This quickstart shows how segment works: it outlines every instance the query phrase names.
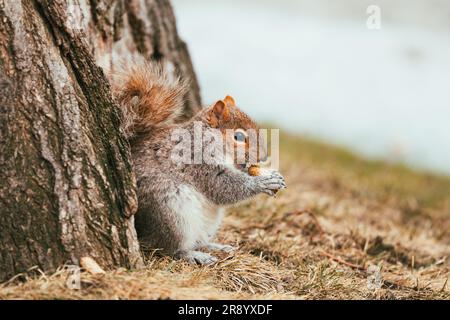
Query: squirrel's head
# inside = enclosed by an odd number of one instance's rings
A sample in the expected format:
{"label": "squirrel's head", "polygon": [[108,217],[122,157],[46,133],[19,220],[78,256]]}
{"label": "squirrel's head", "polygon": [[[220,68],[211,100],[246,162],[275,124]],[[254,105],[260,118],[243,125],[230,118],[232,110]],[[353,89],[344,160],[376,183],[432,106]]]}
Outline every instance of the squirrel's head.
{"label": "squirrel's head", "polygon": [[234,166],[243,171],[247,170],[253,164],[267,161],[267,149],[264,136],[260,134],[260,130],[256,123],[246,114],[237,107],[234,99],[230,96],[226,96],[225,98],[216,102],[204,110],[201,114],[202,120],[212,128],[220,130],[223,136],[223,140],[226,144],[226,148],[225,152],[228,159],[232,159]]}

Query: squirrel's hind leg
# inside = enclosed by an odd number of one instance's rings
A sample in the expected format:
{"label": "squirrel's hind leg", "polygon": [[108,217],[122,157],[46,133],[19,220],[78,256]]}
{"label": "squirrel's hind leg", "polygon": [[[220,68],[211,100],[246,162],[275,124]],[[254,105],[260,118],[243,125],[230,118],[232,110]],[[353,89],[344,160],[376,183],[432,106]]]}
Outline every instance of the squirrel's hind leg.
{"label": "squirrel's hind leg", "polygon": [[198,246],[198,248],[205,249],[210,251],[214,251],[231,252],[236,250],[236,248],[232,246],[228,245],[224,245],[213,241],[216,235],[216,233],[220,226],[224,215],[225,209],[224,207],[219,207],[215,212],[214,218],[212,220],[209,224],[208,231],[208,240]]}
{"label": "squirrel's hind leg", "polygon": [[230,252],[237,250],[237,248],[233,246],[229,245],[226,245],[218,243],[211,242],[206,244],[202,247],[204,248],[211,251],[220,251],[229,253]]}
{"label": "squirrel's hind leg", "polygon": [[175,255],[176,258],[187,260],[188,262],[203,265],[209,265],[213,264],[217,262],[217,258],[207,253],[202,252],[200,251],[191,250],[187,251],[178,251]]}

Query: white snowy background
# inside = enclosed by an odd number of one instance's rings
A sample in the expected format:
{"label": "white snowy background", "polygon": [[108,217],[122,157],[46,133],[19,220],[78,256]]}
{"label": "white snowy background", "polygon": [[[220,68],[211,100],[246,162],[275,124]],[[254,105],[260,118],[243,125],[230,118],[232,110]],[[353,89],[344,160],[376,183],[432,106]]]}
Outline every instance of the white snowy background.
{"label": "white snowy background", "polygon": [[[384,0],[380,1],[348,0],[173,0],[180,34],[188,44],[200,83],[204,102],[210,103],[230,93],[244,110],[258,120],[271,122],[284,129],[335,144],[343,145],[365,156],[406,163],[414,167],[442,173],[450,174],[450,0]],[[374,4],[381,8],[381,30],[367,29],[367,7]]]}

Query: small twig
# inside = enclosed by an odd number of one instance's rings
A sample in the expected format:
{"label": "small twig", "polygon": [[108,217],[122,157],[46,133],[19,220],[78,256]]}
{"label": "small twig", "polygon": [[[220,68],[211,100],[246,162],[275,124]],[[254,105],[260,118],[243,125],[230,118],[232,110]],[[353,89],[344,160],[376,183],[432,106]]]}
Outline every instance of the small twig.
{"label": "small twig", "polygon": [[[354,264],[346,261],[341,258],[321,250],[319,253],[331,259],[332,260],[342,264],[361,271],[367,274],[366,270],[363,266]],[[417,291],[418,285],[416,282],[416,288],[413,288],[396,283],[392,281],[384,280],[383,281],[383,287],[385,287],[389,289],[404,290]],[[444,286],[443,288],[445,288],[445,285]]]}
{"label": "small twig", "polygon": [[321,250],[319,253],[331,259],[332,260],[342,264],[350,267],[356,269],[360,270],[365,271],[365,269],[363,266],[351,263],[346,261],[339,257],[335,256],[331,254]]}
{"label": "small twig", "polygon": [[448,279],[450,278],[447,277],[445,281],[443,286],[440,291],[441,292],[445,291],[445,289],[447,285]]}

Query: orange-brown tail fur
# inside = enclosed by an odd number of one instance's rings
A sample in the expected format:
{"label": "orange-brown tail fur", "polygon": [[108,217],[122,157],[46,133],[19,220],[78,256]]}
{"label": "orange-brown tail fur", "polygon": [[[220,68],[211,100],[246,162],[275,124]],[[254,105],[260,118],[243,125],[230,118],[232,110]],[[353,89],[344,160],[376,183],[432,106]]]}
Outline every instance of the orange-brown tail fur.
{"label": "orange-brown tail fur", "polygon": [[142,61],[135,61],[122,64],[120,71],[114,73],[112,77],[113,92],[117,100],[120,105],[123,116],[122,128],[127,138],[130,139],[151,131],[156,128],[172,124],[176,118],[180,116],[183,109],[184,102],[183,98],[188,88],[187,82],[177,77],[172,77],[165,66],[157,63]]}

